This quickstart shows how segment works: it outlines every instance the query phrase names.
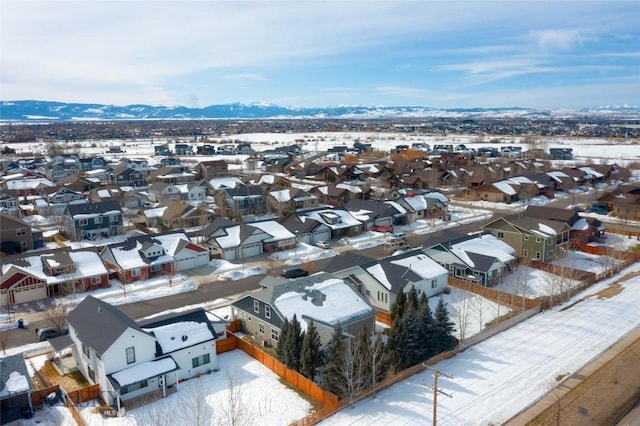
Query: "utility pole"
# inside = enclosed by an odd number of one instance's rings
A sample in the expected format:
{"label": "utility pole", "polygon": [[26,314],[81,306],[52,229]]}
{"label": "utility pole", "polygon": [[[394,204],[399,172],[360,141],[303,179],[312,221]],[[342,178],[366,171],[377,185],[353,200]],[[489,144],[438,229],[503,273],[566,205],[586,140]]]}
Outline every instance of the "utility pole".
{"label": "utility pole", "polygon": [[453,398],[452,394],[444,392],[444,391],[438,388],[438,378],[439,374],[441,374],[449,379],[453,379],[453,377],[439,371],[435,368],[429,367],[426,368],[433,370],[434,380],[432,385],[424,383],[425,386],[433,390],[433,412],[432,425],[435,426],[437,425],[437,397],[439,393],[440,393],[450,398]]}

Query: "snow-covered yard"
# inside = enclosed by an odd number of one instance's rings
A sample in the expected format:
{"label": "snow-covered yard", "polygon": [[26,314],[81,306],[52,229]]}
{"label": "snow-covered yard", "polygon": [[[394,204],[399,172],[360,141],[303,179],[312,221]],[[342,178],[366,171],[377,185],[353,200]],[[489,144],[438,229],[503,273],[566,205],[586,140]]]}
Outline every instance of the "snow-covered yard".
{"label": "snow-covered yard", "polygon": [[[184,425],[205,424],[213,425],[234,424],[229,421],[231,406],[238,407],[234,412],[243,420],[240,424],[246,425],[257,424],[268,426],[287,425],[307,415],[312,408],[311,404],[296,392],[282,383],[278,376],[240,350],[236,350],[218,355],[218,363],[220,371],[204,375],[181,383],[177,392],[163,399],[141,407],[127,411],[123,418],[105,418],[94,410],[98,403],[94,401],[80,404],[79,409],[88,426]],[[33,419],[21,421],[20,426],[51,425],[70,426],[76,424],[67,409],[62,406],[47,407],[37,410]],[[32,359],[37,368],[42,365],[44,355]],[[228,386],[233,381],[233,387]],[[196,416],[201,416],[200,422]]]}

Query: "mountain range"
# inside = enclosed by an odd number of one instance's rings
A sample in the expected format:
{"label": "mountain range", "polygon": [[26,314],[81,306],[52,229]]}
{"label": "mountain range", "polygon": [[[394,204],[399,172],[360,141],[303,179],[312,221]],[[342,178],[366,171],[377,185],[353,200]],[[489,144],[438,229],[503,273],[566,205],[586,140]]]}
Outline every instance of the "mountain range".
{"label": "mountain range", "polygon": [[322,107],[286,107],[270,104],[253,103],[249,104],[234,103],[197,107],[175,106],[171,107],[146,105],[142,104],[121,106],[100,104],[72,103],[32,100],[0,101],[0,121],[9,122],[87,121],[96,120],[185,120],[208,119],[251,119],[356,118],[368,119],[377,118],[396,118],[492,116],[497,117],[529,117],[586,115],[585,114],[628,115],[639,116],[640,106],[605,106],[591,109],[573,110],[541,110],[517,107],[497,108],[467,108],[442,109],[420,106],[344,106]]}

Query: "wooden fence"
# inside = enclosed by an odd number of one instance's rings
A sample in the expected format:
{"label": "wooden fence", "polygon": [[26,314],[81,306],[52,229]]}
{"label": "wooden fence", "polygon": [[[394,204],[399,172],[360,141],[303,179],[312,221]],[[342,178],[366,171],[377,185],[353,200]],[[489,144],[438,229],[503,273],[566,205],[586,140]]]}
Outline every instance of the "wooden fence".
{"label": "wooden fence", "polygon": [[315,383],[296,371],[288,368],[283,364],[257,347],[242,339],[237,339],[238,347],[253,358],[257,360],[293,386],[299,389],[326,407],[332,408],[336,408],[338,404],[338,399],[336,395],[322,389]]}
{"label": "wooden fence", "polygon": [[449,286],[472,292],[492,301],[507,307],[522,309],[524,303],[524,310],[532,309],[540,305],[539,301],[499,290],[449,276],[448,281]]}
{"label": "wooden fence", "polygon": [[76,406],[76,404],[100,398],[100,387],[96,384],[68,393],[58,385],[49,386],[49,387],[31,391],[31,400],[33,406],[40,406],[45,403],[47,395],[53,393],[60,394],[65,404],[78,426],[86,426],[86,423],[80,414]]}
{"label": "wooden fence", "polygon": [[101,394],[99,384],[95,384],[93,385],[87,386],[77,390],[67,393],[70,399],[76,404],[97,399],[99,399]]}
{"label": "wooden fence", "polygon": [[216,341],[216,353],[218,354],[234,350],[238,348],[238,340],[239,340],[236,336],[229,333],[228,337],[224,339],[220,339]]}
{"label": "wooden fence", "polygon": [[377,309],[376,316],[376,321],[378,321],[389,326],[393,325],[392,324],[392,320],[391,313],[386,311],[378,310]]}
{"label": "wooden fence", "polygon": [[52,385],[54,386],[49,386],[45,388],[34,390],[31,393],[31,397],[32,405],[36,406],[44,403],[46,396],[52,393],[59,393],[60,389],[59,385]]}
{"label": "wooden fence", "polygon": [[340,400],[339,404],[333,409],[329,407],[325,407],[291,424],[290,426],[307,426],[314,425],[344,408],[350,406],[355,403],[368,398],[385,389],[414,375],[423,371],[428,367],[436,363],[454,356],[458,353],[458,348],[451,351],[443,352],[422,363],[415,365],[393,375],[382,381],[373,388],[369,388],[362,391],[355,395],[351,398]]}

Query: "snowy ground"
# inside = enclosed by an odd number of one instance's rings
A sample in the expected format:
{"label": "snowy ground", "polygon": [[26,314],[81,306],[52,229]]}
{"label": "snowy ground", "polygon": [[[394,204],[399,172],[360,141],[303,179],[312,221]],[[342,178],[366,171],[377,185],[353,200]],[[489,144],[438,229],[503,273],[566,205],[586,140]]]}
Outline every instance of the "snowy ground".
{"label": "snowy ground", "polygon": [[[158,401],[139,408],[128,411],[124,417],[107,419],[93,412],[98,403],[94,401],[80,404],[79,409],[88,426],[94,426],[179,425],[207,424],[212,425],[231,424],[225,414],[229,406],[229,379],[234,380],[236,395],[235,402],[242,406],[244,425],[258,424],[268,426],[284,426],[307,415],[312,408],[308,401],[290,388],[282,384],[278,376],[240,350],[236,350],[218,355],[218,363],[220,371],[183,382],[176,393]],[[49,425],[71,426],[76,424],[66,408],[62,406],[52,406],[36,411],[33,419],[20,421],[20,426]],[[32,358],[37,369],[44,363],[45,355]],[[196,408],[196,402],[206,400],[206,408]],[[196,416],[199,412],[209,421],[197,422]]]}
{"label": "snowy ground", "polygon": [[[566,304],[544,312],[475,346],[451,359],[435,364],[436,368],[455,378],[450,380],[440,375],[439,385],[445,392],[453,394],[453,398],[439,397],[438,402],[438,425],[477,425],[500,424],[531,404],[560,383],[561,378],[567,377],[598,356],[612,344],[640,325],[637,308],[640,303],[640,275],[619,282],[623,287],[622,293],[609,298],[598,298],[595,294],[619,278],[605,281],[578,295]],[[362,424],[373,425],[405,425],[428,424],[432,422],[432,392],[423,385],[432,382],[432,372],[427,370],[378,394],[376,398],[363,401],[351,409],[346,409],[320,423],[325,426]],[[630,273],[640,274],[639,263],[624,270],[621,276]],[[562,310],[576,301],[580,302]]]}

